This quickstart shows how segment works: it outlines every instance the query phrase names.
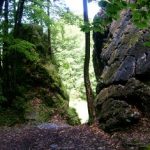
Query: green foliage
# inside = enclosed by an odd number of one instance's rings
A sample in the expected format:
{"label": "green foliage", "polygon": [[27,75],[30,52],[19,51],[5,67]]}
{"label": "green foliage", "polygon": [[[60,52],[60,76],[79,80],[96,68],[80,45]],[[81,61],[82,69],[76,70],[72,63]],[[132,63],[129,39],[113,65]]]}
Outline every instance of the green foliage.
{"label": "green foliage", "polygon": [[150,47],[150,42],[146,42],[145,41],[144,46],[149,47]]}
{"label": "green foliage", "polygon": [[8,50],[10,50],[6,53],[10,53],[7,55],[12,55],[17,53],[21,55],[25,58],[30,61],[38,61],[39,59],[39,55],[36,53],[34,44],[31,43],[27,41],[19,39],[14,39],[11,43],[11,45],[10,45]]}
{"label": "green foliage", "polygon": [[71,12],[64,12],[61,14],[62,18],[63,19],[65,24],[74,25],[75,25],[79,26],[82,22],[83,21],[80,16],[78,16],[74,14]]}
{"label": "green foliage", "polygon": [[142,146],[138,149],[141,150],[150,150],[150,144],[149,144],[145,146]]}
{"label": "green foliage", "polygon": [[80,124],[80,120],[77,115],[76,110],[73,108],[69,108],[67,111],[67,119],[66,117],[68,124],[73,125],[79,125]]}
{"label": "green foliage", "polygon": [[105,10],[106,11],[102,18],[98,15],[95,16],[94,21],[94,22],[87,24],[81,25],[80,28],[81,26],[81,31],[86,32],[93,31],[98,32],[102,32],[102,34],[107,27],[107,25],[111,23],[113,19],[114,20],[115,20],[119,18],[120,11],[128,6],[127,5],[124,1],[117,2],[119,1],[115,0],[114,0],[110,2],[106,2],[105,0],[101,1],[99,1],[99,5],[103,7],[106,7]]}
{"label": "green foliage", "polygon": [[133,14],[132,19],[132,20],[135,25],[137,25],[137,27],[141,28],[141,29],[150,27],[150,14],[149,16],[150,10],[150,2],[148,0],[142,1],[143,0],[139,0],[135,3],[129,4],[128,6],[132,11],[132,16]]}
{"label": "green foliage", "polygon": [[[65,29],[64,38],[65,39],[69,39],[64,43],[66,43],[66,47],[65,51],[61,46],[61,44],[59,48],[55,53],[56,59],[59,69],[60,74],[62,75],[62,79],[67,88],[68,92],[73,89],[79,89],[80,91],[80,88],[79,88],[83,82],[83,78],[82,73],[83,75],[82,67],[83,69],[83,63],[80,62],[83,62],[84,55],[84,51],[83,49],[84,43],[80,45],[80,41],[83,41],[84,36],[79,30],[77,27],[73,26],[66,25]],[[64,42],[63,38],[62,40],[62,44]],[[71,31],[73,33],[70,35]],[[71,42],[68,41],[73,41],[73,43]],[[81,80],[80,82],[78,81]]]}
{"label": "green foliage", "polygon": [[107,26],[109,24],[114,20],[115,20],[119,19],[120,15],[120,12],[124,9],[130,9],[132,13],[132,21],[138,28],[142,29],[149,28],[150,26],[150,1],[148,0],[137,0],[136,3],[128,3],[123,0],[117,1],[119,0],[115,0],[108,2],[105,1],[107,0],[101,0],[103,1],[99,1],[99,5],[103,7],[105,7],[106,13],[104,18],[102,18],[98,17],[98,16],[94,18],[94,22],[93,23],[81,25],[81,31],[86,32],[93,31],[93,30],[97,32],[103,32]]}
{"label": "green foliage", "polygon": [[101,7],[106,7],[108,3],[108,1],[100,0],[102,1],[99,1],[98,5]]}
{"label": "green foliage", "polygon": [[40,88],[37,96],[38,98],[42,99],[43,103],[47,106],[49,107],[53,107],[55,103],[55,99],[53,99],[53,94],[49,92],[49,90],[44,88]]}
{"label": "green foliage", "polygon": [[[56,60],[59,70],[59,72],[61,75],[62,80],[67,90],[69,94],[70,92],[70,98],[71,100],[76,99],[80,99],[84,100],[86,99],[83,76],[83,71],[84,53],[84,33],[80,31],[80,30],[78,27],[69,25],[65,25],[64,30],[64,36],[62,42],[60,37],[59,40],[59,41],[63,43],[64,41],[66,44],[66,48],[64,51],[63,47],[59,46],[57,51],[55,52]],[[95,79],[93,70],[92,69],[92,64],[90,64],[90,77],[91,77],[93,87],[95,86],[93,83],[95,83]]]}
{"label": "green foliage", "polygon": [[[121,10],[126,9],[131,10],[131,12],[132,18],[131,18],[133,23],[140,29],[149,29],[150,25],[150,1],[148,0],[135,0],[137,1],[132,3],[128,3],[122,0],[119,2],[116,0],[114,0],[114,1],[108,4],[106,13],[107,15],[106,23],[107,25],[107,20],[114,20],[119,19],[120,15],[119,16],[120,11],[123,11]],[[144,45],[149,47],[150,46],[150,42],[145,42]]]}
{"label": "green foliage", "polygon": [[45,122],[49,121],[50,117],[51,117],[52,113],[53,112],[51,108],[46,106],[44,103],[43,105],[41,105],[39,109],[40,109],[38,115],[37,121],[40,122]]}
{"label": "green foliage", "polygon": [[[66,14],[62,16],[64,17],[60,19],[55,21],[52,25],[51,28],[51,42],[52,48],[54,52],[58,52],[61,49],[67,50],[67,51],[72,49],[76,47],[77,46],[76,42],[77,36],[70,36],[72,37],[65,36],[66,34],[67,27],[71,26],[70,25],[74,26],[78,24],[81,24],[79,23],[81,19],[80,18],[79,16],[76,20],[76,17],[78,17],[70,13],[64,13]],[[71,34],[70,27],[69,29],[68,29],[70,32]]]}
{"label": "green foliage", "polygon": [[[66,114],[69,121],[77,118],[74,112],[67,111],[69,104],[69,98],[65,89],[58,74],[56,67],[52,64],[50,58],[50,54],[46,55],[49,47],[48,42],[48,35],[45,31],[49,28],[51,31],[51,43],[52,49],[54,53],[60,48],[69,50],[76,46],[76,41],[75,43],[73,39],[77,37],[73,36],[70,43],[70,38],[64,36],[65,26],[67,24],[74,24],[79,25],[81,21],[80,17],[77,16],[67,10],[64,5],[60,5],[54,6],[54,2],[47,3],[46,1],[38,0],[34,0],[31,2],[26,2],[25,5],[22,19],[22,23],[20,27],[16,38],[14,39],[13,35],[14,25],[14,18],[16,11],[13,6],[18,4],[18,1],[9,1],[9,14],[8,18],[9,24],[8,30],[9,32],[6,38],[2,32],[0,44],[1,46],[3,42],[7,45],[3,51],[4,61],[7,60],[8,66],[6,73],[8,73],[8,79],[6,75],[6,80],[15,79],[14,81],[7,81],[9,86],[9,82],[15,84],[9,88],[12,93],[13,98],[6,101],[6,105],[10,104],[9,105],[10,109],[10,117],[5,114],[6,109],[1,113],[5,116],[0,118],[0,123],[2,122],[7,125],[16,123],[20,120],[24,121],[27,109],[28,111],[28,102],[37,99],[43,104],[39,106],[38,119],[41,121],[47,121],[52,114],[56,112],[57,113]],[[0,89],[0,105],[5,102],[5,98]],[[70,65],[67,63],[64,64],[65,69],[69,69]],[[48,7],[50,7],[50,15],[48,15]],[[34,112],[34,107],[32,107],[31,114],[33,110]],[[8,92],[6,88],[6,96]],[[4,120],[6,116],[8,119]],[[77,122],[75,120],[74,124]],[[4,17],[1,19],[4,20]]]}
{"label": "green foliage", "polygon": [[91,25],[88,21],[88,23],[84,23],[86,24],[80,26],[81,30],[82,31],[86,33],[87,33],[93,29],[92,27],[92,23]]}
{"label": "green foliage", "polygon": [[17,123],[22,123],[24,120],[25,119],[21,117],[19,113],[11,109],[0,109],[0,126],[7,126],[5,125],[10,126],[11,126]]}
{"label": "green foliage", "polygon": [[[49,121],[50,118],[53,112],[53,108],[49,107],[39,99],[36,100],[36,97],[35,99],[28,101],[26,104],[27,107],[25,111],[25,118],[26,120],[31,122],[32,120],[32,123],[46,122]],[[39,102],[41,104],[38,104],[38,100]],[[34,103],[36,104],[33,104]]]}
{"label": "green foliage", "polygon": [[48,4],[49,3],[46,3],[40,0],[34,0],[34,2],[32,3],[27,3],[27,5],[25,9],[25,11],[27,11],[26,17],[28,21],[29,19],[31,23],[37,24],[41,25],[48,26],[52,23],[53,20],[50,18],[49,17],[47,14],[47,12],[45,10]]}

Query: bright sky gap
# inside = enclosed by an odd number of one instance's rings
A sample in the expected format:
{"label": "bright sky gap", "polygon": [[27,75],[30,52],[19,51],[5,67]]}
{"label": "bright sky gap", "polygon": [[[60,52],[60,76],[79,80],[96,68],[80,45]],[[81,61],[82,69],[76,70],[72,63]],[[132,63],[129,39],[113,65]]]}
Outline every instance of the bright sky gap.
{"label": "bright sky gap", "polygon": [[[74,0],[76,1],[70,0],[65,0],[66,4],[72,12],[73,12],[78,15],[82,15],[83,13],[83,1],[81,0]],[[97,2],[94,1],[88,4],[89,18],[92,19],[93,19],[95,15],[99,10],[100,8],[98,6]]]}

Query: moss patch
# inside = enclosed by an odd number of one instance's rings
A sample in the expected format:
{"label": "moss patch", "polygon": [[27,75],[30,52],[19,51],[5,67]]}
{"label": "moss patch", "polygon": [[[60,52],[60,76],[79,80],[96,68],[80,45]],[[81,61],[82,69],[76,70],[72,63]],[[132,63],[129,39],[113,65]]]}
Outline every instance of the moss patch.
{"label": "moss patch", "polygon": [[69,108],[68,110],[67,108],[66,115],[67,123],[71,125],[79,125],[81,123],[79,118],[77,114],[75,109],[73,108]]}
{"label": "moss patch", "polygon": [[117,63],[112,64],[108,70],[106,68],[106,73],[105,70],[101,77],[104,82],[105,83],[110,82],[108,81],[112,79],[111,78],[115,75],[116,71],[118,68],[120,64],[118,63],[120,62],[115,62]]}

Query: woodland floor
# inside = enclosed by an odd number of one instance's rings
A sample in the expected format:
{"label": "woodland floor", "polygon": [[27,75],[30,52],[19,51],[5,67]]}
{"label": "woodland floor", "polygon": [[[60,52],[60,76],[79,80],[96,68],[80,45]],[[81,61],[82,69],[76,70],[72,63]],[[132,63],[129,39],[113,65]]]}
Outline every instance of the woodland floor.
{"label": "woodland floor", "polygon": [[131,150],[142,150],[144,145],[150,144],[150,125],[149,120],[143,119],[140,123],[129,130],[124,131],[116,132],[110,135],[101,130],[95,125],[90,126],[86,125],[74,126],[70,126],[65,124],[57,123],[45,123],[37,126],[29,125],[20,125],[13,127],[0,127],[0,150]]}

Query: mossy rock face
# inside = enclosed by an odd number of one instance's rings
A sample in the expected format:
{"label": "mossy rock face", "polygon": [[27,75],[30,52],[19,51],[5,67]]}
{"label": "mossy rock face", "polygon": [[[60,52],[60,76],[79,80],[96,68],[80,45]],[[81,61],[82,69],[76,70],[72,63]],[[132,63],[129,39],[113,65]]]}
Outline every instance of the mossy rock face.
{"label": "mossy rock face", "polygon": [[38,87],[43,86],[41,87],[46,88],[50,89],[51,92],[55,93],[55,92],[60,94],[64,99],[68,100],[69,98],[65,88],[62,83],[61,79],[56,70],[55,65],[54,65],[50,62],[49,62],[46,64],[37,63],[36,65],[32,65],[32,66],[27,68],[26,72],[26,76],[28,76],[27,81],[27,82],[33,86],[40,86]]}
{"label": "mossy rock face", "polygon": [[[39,123],[44,122],[51,121],[51,118],[56,114],[60,116],[62,120],[63,120],[70,125],[76,125],[80,124],[80,120],[75,110],[76,109],[70,108],[68,106],[68,101],[64,100],[60,95],[55,93],[56,95],[51,96],[50,99],[46,99],[46,103],[45,101],[45,97],[43,100],[43,98],[40,94],[37,96],[41,97],[41,99],[37,98],[35,98],[32,100],[28,101],[26,105],[25,116],[25,120],[32,123]],[[46,96],[48,94],[47,92]]]}
{"label": "mossy rock face", "polygon": [[73,125],[79,125],[81,123],[76,111],[74,108],[69,108],[68,110],[67,108],[66,119],[68,124]]}
{"label": "mossy rock face", "polygon": [[104,130],[111,131],[122,129],[137,122],[142,116],[146,116],[149,117],[150,111],[150,104],[149,100],[150,94],[150,87],[146,84],[134,78],[131,78],[126,84],[122,85],[121,84],[115,85],[110,85],[109,87],[102,89],[98,95],[95,100],[97,116]]}
{"label": "mossy rock face", "polygon": [[94,62],[95,73],[98,81],[97,88],[97,96],[95,102],[97,117],[103,129],[110,131],[117,130],[120,128],[128,127],[133,124],[143,116],[150,118],[150,83],[150,47],[147,47],[143,44],[150,41],[150,30],[141,30],[135,27],[131,20],[131,12],[128,10],[124,10],[119,20],[113,22],[109,29],[110,33],[107,38],[109,40],[104,39],[104,42],[97,42],[98,38],[93,40],[95,41],[94,50]]}
{"label": "mossy rock face", "polygon": [[141,115],[139,111],[135,109],[132,109],[132,106],[121,100],[109,99],[102,104],[101,109],[99,109],[99,115],[98,117],[101,124],[100,126],[106,131],[111,131],[120,130],[124,128],[125,127],[137,122],[139,119]]}
{"label": "mossy rock face", "polygon": [[48,44],[47,44],[48,42],[47,37],[43,31],[43,27],[35,24],[23,24],[21,28],[21,32],[19,36],[18,34],[18,37],[24,40],[28,41],[36,46],[36,49],[38,53],[42,56],[45,56],[46,54],[46,52],[48,48]]}
{"label": "mossy rock face", "polygon": [[[51,117],[56,113],[57,113],[69,122],[67,118],[71,118],[68,116],[72,114],[67,114],[67,113],[69,109],[69,98],[67,93],[56,70],[54,65],[49,62],[48,64],[38,64],[34,65],[30,68],[28,68],[27,77],[28,75],[27,82],[27,83],[31,85],[34,89],[32,91],[28,91],[26,94],[26,99],[28,99],[27,105],[27,109],[25,111],[25,119],[30,121],[39,122],[50,121]],[[77,118],[77,113],[76,116]]]}
{"label": "mossy rock face", "polygon": [[[59,75],[55,65],[51,58],[45,57],[45,52],[47,51],[48,45],[47,47],[46,35],[43,31],[42,27],[35,25],[22,25],[22,33],[17,37],[21,39],[14,39],[12,44],[10,41],[10,46],[9,48],[10,52],[7,56],[7,59],[10,60],[9,64],[12,64],[11,69],[7,71],[13,76],[15,71],[15,86],[12,92],[15,93],[14,97],[11,101],[11,103],[9,107],[12,112],[15,110],[15,114],[19,114],[16,120],[9,122],[18,123],[18,118],[23,121],[32,122],[41,122],[50,121],[51,117],[57,113],[69,123],[73,124],[77,124],[78,117],[74,110],[70,110],[69,105],[69,97]],[[5,98],[1,90],[1,83],[0,85],[0,105],[1,107],[1,102],[5,100]],[[4,119],[0,117],[0,121]],[[14,118],[17,117],[13,114]],[[39,52],[39,48],[41,51],[43,52]]]}
{"label": "mossy rock face", "polygon": [[[145,46],[144,47],[144,43],[149,41],[150,39],[149,35],[150,33],[148,30],[140,30],[135,27],[131,22],[130,12],[128,11],[124,13],[121,19],[117,21],[114,21],[110,27],[110,30],[111,36],[107,37],[108,41],[105,42],[105,41],[97,43],[98,38],[97,40],[95,37],[94,55],[94,60],[95,73],[97,78],[103,80],[103,81],[106,85],[111,84],[115,82],[125,82],[134,76],[141,76],[150,79],[150,48]],[[104,45],[103,47],[100,45]],[[107,45],[107,47],[104,46]]]}
{"label": "mossy rock face", "polygon": [[33,98],[35,99],[31,100],[26,104],[25,117],[26,120],[32,122],[44,122],[49,120],[52,114],[52,109],[44,104],[43,101],[37,98]]}

